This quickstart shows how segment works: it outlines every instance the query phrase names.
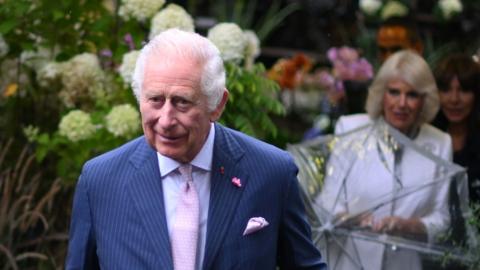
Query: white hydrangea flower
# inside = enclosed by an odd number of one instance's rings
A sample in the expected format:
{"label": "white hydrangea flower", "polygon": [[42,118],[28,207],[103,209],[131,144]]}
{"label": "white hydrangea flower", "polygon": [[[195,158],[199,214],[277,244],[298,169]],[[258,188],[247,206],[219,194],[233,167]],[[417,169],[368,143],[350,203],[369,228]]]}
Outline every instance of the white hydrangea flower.
{"label": "white hydrangea flower", "polygon": [[149,37],[151,39],[163,31],[172,28],[177,28],[185,31],[194,32],[194,22],[192,18],[181,6],[174,4],[170,4],[165,8],[163,9],[154,16],[151,22],[151,29]]}
{"label": "white hydrangea flower", "polygon": [[448,20],[449,19],[454,15],[460,13],[463,9],[462,3],[458,0],[440,0],[439,3],[438,3],[441,10],[444,18]]}
{"label": "white hydrangea flower", "polygon": [[224,61],[239,61],[243,59],[246,46],[247,46],[247,41],[244,34],[242,30],[239,26],[234,23],[220,23],[212,27],[208,32],[208,39],[212,41],[216,45],[219,50]]}
{"label": "white hydrangea flower", "polygon": [[1,57],[5,56],[8,52],[9,51],[9,47],[5,40],[4,39],[2,34],[0,34],[0,57]]}
{"label": "white hydrangea flower", "polygon": [[106,122],[106,127],[108,131],[118,137],[129,137],[136,134],[139,130],[140,126],[140,116],[138,112],[131,104],[127,104],[120,105],[114,106],[105,118]]}
{"label": "white hydrangea flower", "polygon": [[37,75],[37,80],[40,86],[47,88],[48,87],[52,86],[54,82],[55,82],[61,78],[63,68],[63,64],[62,63],[52,62],[48,62],[48,63],[44,65],[38,70]]}
{"label": "white hydrangea flower", "polygon": [[405,16],[409,13],[408,9],[405,5],[398,1],[388,1],[383,8],[381,13],[381,17],[384,21],[385,20],[391,17],[396,17],[396,16],[400,17]]}
{"label": "white hydrangea flower", "polygon": [[246,57],[248,58],[250,57],[254,59],[260,55],[260,41],[255,32],[250,30],[247,30],[243,32],[247,43],[246,50]]}
{"label": "white hydrangea flower", "polygon": [[72,110],[67,115],[63,116],[59,124],[59,134],[68,138],[70,141],[75,142],[91,138],[95,132],[95,127],[92,122],[89,114],[83,111],[79,110]]}
{"label": "white hydrangea flower", "polygon": [[132,82],[132,78],[136,63],[138,57],[141,51],[135,50],[125,53],[122,58],[122,62],[118,70],[119,73],[123,79],[123,80],[126,85],[130,85]]}
{"label": "white hydrangea flower", "polygon": [[245,51],[245,66],[248,70],[249,69],[253,66],[255,60],[260,54],[260,41],[254,31],[249,30],[244,31],[244,33],[247,43]]}
{"label": "white hydrangea flower", "polygon": [[119,11],[119,15],[123,18],[127,20],[133,18],[139,21],[144,21],[150,18],[165,4],[165,0],[122,0],[122,2]]}
{"label": "white hydrangea flower", "polygon": [[20,55],[20,62],[31,69],[38,71],[41,68],[52,59],[52,53],[50,49],[44,47],[40,47],[38,50],[34,51],[33,50],[23,51]]}
{"label": "white hydrangea flower", "polygon": [[105,94],[103,83],[105,78],[105,74],[101,68],[98,58],[95,54],[87,53],[76,55],[76,56],[64,63],[61,76],[63,87],[59,95],[62,100],[67,107],[73,107],[78,100],[93,98],[102,98]]}
{"label": "white hydrangea flower", "polygon": [[373,15],[378,11],[382,4],[381,1],[377,0],[360,0],[360,1],[359,5],[361,10],[366,14],[371,16],[372,15]]}

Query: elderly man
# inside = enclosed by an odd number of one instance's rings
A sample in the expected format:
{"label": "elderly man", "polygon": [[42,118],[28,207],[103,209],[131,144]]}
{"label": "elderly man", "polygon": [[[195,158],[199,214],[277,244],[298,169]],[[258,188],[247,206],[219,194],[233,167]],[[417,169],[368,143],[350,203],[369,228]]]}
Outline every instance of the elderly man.
{"label": "elderly man", "polygon": [[66,269],[75,269],[237,269],[319,269],[326,269],[319,252],[312,243],[296,179],[297,169],[287,152],[215,123],[221,115],[228,98],[228,92],[225,87],[225,71],[218,50],[209,40],[197,34],[168,29],[150,41],[142,50],[135,69],[133,87],[141,112],[144,135],[116,149],[86,162],[76,188]]}

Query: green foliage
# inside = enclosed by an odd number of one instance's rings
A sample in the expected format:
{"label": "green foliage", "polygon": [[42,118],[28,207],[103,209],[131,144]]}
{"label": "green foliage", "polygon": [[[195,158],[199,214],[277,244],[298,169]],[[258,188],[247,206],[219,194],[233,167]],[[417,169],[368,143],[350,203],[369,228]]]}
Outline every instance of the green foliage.
{"label": "green foliage", "polygon": [[250,71],[232,63],[226,63],[227,79],[227,87],[229,91],[229,101],[222,117],[221,122],[228,126],[233,127],[241,131],[259,138],[274,137],[277,135],[277,129],[270,117],[272,115],[283,115],[285,111],[283,106],[276,97],[279,90],[279,85],[264,76],[265,70],[263,64],[256,64]]}

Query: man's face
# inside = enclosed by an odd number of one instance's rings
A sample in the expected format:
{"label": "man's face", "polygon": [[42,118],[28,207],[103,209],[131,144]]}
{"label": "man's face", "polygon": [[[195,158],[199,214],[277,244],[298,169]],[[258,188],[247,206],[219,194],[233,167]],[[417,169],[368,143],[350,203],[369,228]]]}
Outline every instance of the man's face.
{"label": "man's face", "polygon": [[167,66],[162,64],[162,55],[152,54],[145,62],[145,72],[139,104],[142,117],[142,125],[147,141],[161,154],[181,162],[190,162],[201,149],[208,135],[211,123],[219,118],[228,95],[226,91],[217,108],[213,111],[209,111],[207,105],[207,97],[200,91],[200,83],[202,68],[199,64],[189,60],[175,61]]}
{"label": "man's face", "polygon": [[408,32],[406,28],[402,26],[383,26],[378,30],[377,37],[377,42],[379,57],[380,61],[383,62],[392,54],[400,50],[405,49],[417,49],[413,43],[409,40]]}
{"label": "man's face", "polygon": [[409,132],[418,118],[423,106],[424,96],[415,90],[411,85],[400,79],[393,79],[388,82],[386,91],[384,92],[383,103],[383,110],[385,121],[400,131],[406,134]]}

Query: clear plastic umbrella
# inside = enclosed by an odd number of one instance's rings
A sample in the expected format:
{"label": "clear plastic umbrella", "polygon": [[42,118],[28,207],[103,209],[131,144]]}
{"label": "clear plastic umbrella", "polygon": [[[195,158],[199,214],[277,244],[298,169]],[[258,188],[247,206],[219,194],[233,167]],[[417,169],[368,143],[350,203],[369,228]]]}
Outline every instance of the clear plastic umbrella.
{"label": "clear plastic umbrella", "polygon": [[[338,136],[329,135],[296,145],[290,145],[286,148],[293,156],[300,169],[299,179],[312,228],[315,242],[322,251],[331,269],[421,269],[434,259],[439,261],[448,258],[452,264],[469,264],[473,257],[465,250],[473,250],[479,246],[473,226],[466,222],[469,218],[467,178],[464,168],[433,155],[435,145],[427,141],[414,143],[401,133],[380,120]],[[420,230],[409,227],[409,223],[400,221],[412,219],[421,220]]]}

